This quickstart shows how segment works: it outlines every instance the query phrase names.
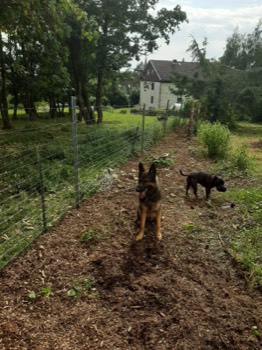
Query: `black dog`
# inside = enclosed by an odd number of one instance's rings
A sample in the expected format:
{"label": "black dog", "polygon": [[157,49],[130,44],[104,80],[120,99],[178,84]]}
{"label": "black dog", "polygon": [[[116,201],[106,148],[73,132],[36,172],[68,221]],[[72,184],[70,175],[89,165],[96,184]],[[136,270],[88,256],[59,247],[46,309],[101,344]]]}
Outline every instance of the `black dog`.
{"label": "black dog", "polygon": [[211,189],[215,187],[219,192],[224,192],[226,191],[226,187],[224,185],[224,181],[222,178],[202,172],[193,172],[189,174],[185,174],[180,170],[181,175],[186,176],[187,176],[186,196],[187,194],[188,196],[188,191],[190,187],[192,187],[195,195],[197,198],[197,185],[198,183],[205,187],[206,193],[206,200],[208,200],[208,198],[211,192]]}

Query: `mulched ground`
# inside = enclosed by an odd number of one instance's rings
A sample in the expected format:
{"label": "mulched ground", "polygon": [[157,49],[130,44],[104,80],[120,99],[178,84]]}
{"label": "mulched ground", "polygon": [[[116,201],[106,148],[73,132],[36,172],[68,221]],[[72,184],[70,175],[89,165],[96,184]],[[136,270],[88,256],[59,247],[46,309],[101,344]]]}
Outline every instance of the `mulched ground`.
{"label": "mulched ground", "polygon": [[[117,350],[198,350],[217,349],[254,350],[262,348],[262,296],[260,291],[251,289],[245,282],[245,272],[232,261],[226,250],[228,233],[238,229],[242,216],[238,207],[225,207],[224,195],[213,190],[210,203],[206,203],[203,198],[185,197],[185,178],[178,173],[181,167],[184,171],[208,169],[209,162],[194,155],[194,144],[184,136],[185,132],[181,130],[171,134],[145,154],[133,159],[116,172],[113,187],[82,202],[80,210],[72,209],[58,225],[36,241],[28,252],[18,258],[1,272],[0,300],[0,350],[13,350],[17,349],[40,350],[104,349]],[[139,242],[133,241],[138,228],[135,222],[137,201],[135,190],[137,179],[138,160],[150,165],[153,158],[167,153],[174,161],[174,165],[158,169],[163,192],[163,238],[161,242],[155,241],[155,225],[148,225],[144,239]],[[237,185],[237,179],[227,179],[228,190]],[[35,291],[36,298],[29,299],[29,291]],[[89,233],[90,240],[82,242]],[[49,291],[54,294],[46,297]]]}

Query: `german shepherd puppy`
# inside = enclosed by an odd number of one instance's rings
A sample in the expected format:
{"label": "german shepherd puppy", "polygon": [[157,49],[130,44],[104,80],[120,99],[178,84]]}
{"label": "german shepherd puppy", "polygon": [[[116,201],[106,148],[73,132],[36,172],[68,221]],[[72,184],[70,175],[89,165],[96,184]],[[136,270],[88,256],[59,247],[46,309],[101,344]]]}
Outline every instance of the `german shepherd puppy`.
{"label": "german shepherd puppy", "polygon": [[223,185],[225,184],[223,179],[213,175],[207,173],[201,172],[192,172],[189,174],[184,174],[180,169],[180,174],[183,176],[187,176],[186,196],[187,194],[188,196],[188,191],[190,187],[192,187],[196,198],[197,196],[197,184],[198,184],[202,185],[205,189],[206,193],[206,200],[208,200],[212,188],[216,188],[219,192],[225,192],[227,188]]}
{"label": "german shepherd puppy", "polygon": [[161,227],[161,191],[158,182],[156,171],[156,167],[154,163],[152,163],[148,171],[146,171],[142,163],[140,161],[139,166],[138,186],[136,187],[136,191],[139,192],[139,205],[137,214],[139,214],[137,218],[140,223],[140,229],[136,237],[137,241],[142,239],[144,235],[145,225],[147,219],[152,220],[156,220],[156,236],[158,240],[162,240]]}

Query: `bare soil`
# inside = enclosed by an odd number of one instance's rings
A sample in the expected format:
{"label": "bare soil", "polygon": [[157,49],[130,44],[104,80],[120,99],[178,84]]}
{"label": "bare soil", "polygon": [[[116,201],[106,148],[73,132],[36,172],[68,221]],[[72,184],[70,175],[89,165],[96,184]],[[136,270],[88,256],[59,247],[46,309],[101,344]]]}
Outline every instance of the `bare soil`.
{"label": "bare soil", "polygon": [[[80,209],[72,209],[57,226],[38,238],[27,252],[1,271],[0,302],[0,350],[26,349],[31,350],[109,349],[114,350],[212,350],[217,349],[254,350],[262,348],[262,291],[252,289],[245,281],[246,272],[231,259],[227,247],[232,228],[239,229],[242,215],[238,207],[227,206],[222,192],[212,191],[210,204],[205,202],[204,193],[200,191],[200,198],[185,197],[185,178],[178,173],[180,168],[186,172],[192,170],[207,170],[210,163],[194,154],[194,143],[185,137],[184,129],[171,134],[142,155],[135,157],[124,166],[117,170],[113,186],[82,202]],[[149,165],[154,157],[161,156],[167,152],[174,161],[174,165],[158,168],[164,198],[163,203],[162,242],[156,241],[154,225],[148,225],[143,241],[135,242],[134,238],[138,228],[136,222],[137,195],[135,191],[137,179],[138,160]],[[239,184],[237,179],[227,179],[228,190]],[[87,242],[82,242],[85,234],[94,233]],[[35,298],[29,298],[29,291],[37,293]],[[45,296],[50,291],[53,295]]]}

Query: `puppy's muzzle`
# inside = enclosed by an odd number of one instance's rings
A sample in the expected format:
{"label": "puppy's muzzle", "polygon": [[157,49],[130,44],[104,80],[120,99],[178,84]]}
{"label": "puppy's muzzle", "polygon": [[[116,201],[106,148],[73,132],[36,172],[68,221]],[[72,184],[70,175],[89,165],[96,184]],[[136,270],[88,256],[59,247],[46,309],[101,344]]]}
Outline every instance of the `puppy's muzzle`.
{"label": "puppy's muzzle", "polygon": [[138,185],[136,188],[136,191],[139,192],[139,197],[140,199],[144,199],[145,197],[145,195],[147,191],[147,189],[145,189]]}
{"label": "puppy's muzzle", "polygon": [[136,192],[144,192],[144,188],[142,188],[142,187],[138,185],[136,188]]}
{"label": "puppy's muzzle", "polygon": [[227,187],[221,186],[217,187],[216,187],[219,192],[226,192],[227,189],[225,188]]}

